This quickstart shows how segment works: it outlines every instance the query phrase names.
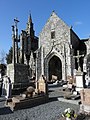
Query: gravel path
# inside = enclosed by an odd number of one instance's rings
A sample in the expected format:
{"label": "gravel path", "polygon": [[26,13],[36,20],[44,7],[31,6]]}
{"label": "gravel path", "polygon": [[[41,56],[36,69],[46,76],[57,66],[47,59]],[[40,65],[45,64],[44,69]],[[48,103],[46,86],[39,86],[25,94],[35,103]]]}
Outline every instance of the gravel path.
{"label": "gravel path", "polygon": [[61,95],[58,91],[58,87],[57,89],[55,88],[50,88],[51,92],[49,92],[49,96],[50,98],[54,97],[52,100],[47,103],[34,107],[26,109],[18,110],[13,112],[9,109],[5,107],[4,106],[4,101],[2,102],[0,102],[0,120],[56,120],[60,118],[61,114],[66,108],[70,107],[77,111],[79,110],[79,106],[71,104],[58,101],[57,102],[57,97]]}

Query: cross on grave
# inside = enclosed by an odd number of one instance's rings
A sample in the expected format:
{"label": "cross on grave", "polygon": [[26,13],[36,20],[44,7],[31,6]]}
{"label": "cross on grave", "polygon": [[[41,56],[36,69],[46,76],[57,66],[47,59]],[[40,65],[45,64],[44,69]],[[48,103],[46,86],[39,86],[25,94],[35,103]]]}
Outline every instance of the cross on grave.
{"label": "cross on grave", "polygon": [[81,71],[79,63],[79,59],[82,57],[84,57],[84,55],[80,55],[79,52],[79,50],[77,50],[77,56],[74,56],[72,57],[77,58],[78,68],[78,72],[80,68]]}

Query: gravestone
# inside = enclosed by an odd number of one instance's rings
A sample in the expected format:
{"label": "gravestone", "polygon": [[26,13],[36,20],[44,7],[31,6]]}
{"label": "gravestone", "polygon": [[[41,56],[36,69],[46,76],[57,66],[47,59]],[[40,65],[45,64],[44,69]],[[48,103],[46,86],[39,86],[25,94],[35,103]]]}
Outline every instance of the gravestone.
{"label": "gravestone", "polygon": [[10,78],[8,76],[4,76],[3,80],[2,91],[2,96],[5,96],[7,99],[11,97],[11,87],[12,87]]}
{"label": "gravestone", "polygon": [[36,84],[37,87],[35,91],[39,93],[48,94],[48,89],[47,82],[44,76],[42,75],[39,79],[37,83],[36,81],[37,86]]}
{"label": "gravestone", "polygon": [[81,101],[82,104],[80,106],[80,110],[81,112],[85,112],[90,114],[90,89],[86,88],[87,89],[83,89],[80,91]]}
{"label": "gravestone", "polygon": [[7,91],[6,93],[7,89],[7,76],[4,76],[3,81],[2,92],[2,96],[6,96],[6,95]]}
{"label": "gravestone", "polygon": [[80,71],[82,70],[78,69],[78,71],[76,73],[76,91],[80,92],[80,90],[82,90],[85,86],[83,74],[84,73]]}

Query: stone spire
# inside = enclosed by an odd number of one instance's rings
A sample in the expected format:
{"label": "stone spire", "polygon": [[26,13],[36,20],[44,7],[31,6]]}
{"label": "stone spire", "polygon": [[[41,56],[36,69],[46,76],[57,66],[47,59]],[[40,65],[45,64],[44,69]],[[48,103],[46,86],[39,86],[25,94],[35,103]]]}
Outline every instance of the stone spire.
{"label": "stone spire", "polygon": [[34,32],[32,19],[31,14],[30,14],[28,18],[28,21],[26,30],[29,35],[31,36],[29,37],[34,37]]}

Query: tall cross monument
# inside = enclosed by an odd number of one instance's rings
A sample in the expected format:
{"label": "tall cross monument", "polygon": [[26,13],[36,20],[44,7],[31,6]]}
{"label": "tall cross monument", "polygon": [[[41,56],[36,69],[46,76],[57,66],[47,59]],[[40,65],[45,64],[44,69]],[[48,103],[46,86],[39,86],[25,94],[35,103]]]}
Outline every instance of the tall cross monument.
{"label": "tall cross monument", "polygon": [[12,33],[13,47],[13,61],[11,62],[16,63],[18,63],[19,62],[18,57],[18,44],[19,40],[18,33],[17,23],[19,22],[17,19],[17,18],[14,19],[15,25],[12,26]]}
{"label": "tall cross monument", "polygon": [[84,57],[84,55],[80,55],[79,53],[79,49],[77,52],[77,56],[74,56],[74,58],[77,58],[78,67],[78,71],[82,71],[81,70],[79,62],[79,59],[82,57]]}
{"label": "tall cross monument", "polygon": [[79,59],[82,57],[84,57],[84,55],[80,55],[78,50],[77,52],[77,56],[74,56],[74,58],[77,58],[78,67],[78,71],[76,73],[76,91],[80,92],[80,90],[82,90],[85,86],[85,81],[83,72],[81,72],[81,69],[79,63]]}

